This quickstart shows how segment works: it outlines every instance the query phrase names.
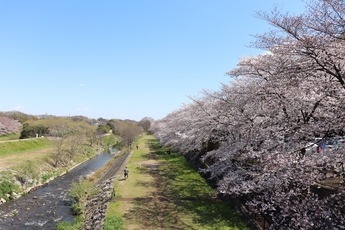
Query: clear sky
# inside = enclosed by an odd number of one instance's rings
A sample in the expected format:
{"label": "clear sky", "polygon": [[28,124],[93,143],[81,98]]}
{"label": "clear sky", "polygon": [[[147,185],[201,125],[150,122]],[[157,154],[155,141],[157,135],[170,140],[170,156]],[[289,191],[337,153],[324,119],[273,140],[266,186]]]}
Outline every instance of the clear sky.
{"label": "clear sky", "polygon": [[162,0],[103,0],[99,1],[83,0],[0,0],[0,80],[0,111],[19,111],[33,115],[48,114],[60,116],[81,115],[91,118],[122,119],[141,120],[144,116],[159,119],[180,108],[183,103],[190,103],[188,96],[197,96],[202,89],[215,90],[220,88],[221,83],[228,83],[229,79],[225,73],[236,67],[240,57],[260,54],[263,51],[247,47],[255,40],[251,35],[266,32],[271,28],[267,23],[255,17],[255,11],[271,11],[276,3],[285,11],[298,14],[303,11],[304,3],[299,0]]}

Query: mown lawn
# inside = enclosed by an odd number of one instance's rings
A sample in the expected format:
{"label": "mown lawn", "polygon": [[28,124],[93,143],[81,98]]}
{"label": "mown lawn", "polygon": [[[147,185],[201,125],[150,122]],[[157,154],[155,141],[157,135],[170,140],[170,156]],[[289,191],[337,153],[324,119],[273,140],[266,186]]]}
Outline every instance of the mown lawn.
{"label": "mown lawn", "polygon": [[108,206],[108,215],[117,215],[122,217],[125,223],[124,229],[128,230],[133,229],[222,229],[226,230],[239,229],[249,229],[231,204],[217,199],[216,193],[185,159],[178,154],[173,152],[169,155],[165,154],[168,149],[160,148],[157,140],[150,135],[147,135],[138,140],[139,150],[133,149],[134,152],[128,166],[130,170],[129,178],[125,180],[116,177],[114,185],[118,198]]}
{"label": "mown lawn", "polygon": [[52,146],[52,142],[45,138],[37,138],[39,139],[26,140],[22,140],[7,142],[0,142],[0,157],[13,154],[30,151],[37,150],[50,147]]}

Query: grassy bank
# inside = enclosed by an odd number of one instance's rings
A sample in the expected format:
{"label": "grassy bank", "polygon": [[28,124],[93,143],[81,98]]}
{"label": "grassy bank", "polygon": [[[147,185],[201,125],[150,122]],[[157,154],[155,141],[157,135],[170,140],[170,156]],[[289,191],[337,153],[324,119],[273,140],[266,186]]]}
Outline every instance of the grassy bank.
{"label": "grassy bank", "polygon": [[37,139],[26,140],[22,140],[7,142],[0,142],[0,157],[13,154],[30,151],[39,150],[45,148],[51,147],[52,145],[51,141],[50,141],[46,138],[39,138]]}
{"label": "grassy bank", "polygon": [[[21,193],[31,187],[47,182],[47,181],[68,171],[72,168],[92,157],[99,152],[99,145],[94,148],[83,144],[73,156],[73,158],[66,154],[68,145],[63,150],[64,155],[60,156],[64,163],[57,166],[53,165],[54,161],[54,142],[50,141],[46,138],[39,138],[37,139],[23,140],[4,142],[0,142],[0,182],[4,181],[20,185],[21,189]],[[102,147],[105,148],[105,146],[112,145],[118,141],[114,136],[105,136]],[[5,194],[0,195],[0,197]]]}
{"label": "grassy bank", "polygon": [[[116,200],[109,205],[107,217],[115,216],[121,217],[124,222],[124,229],[128,230],[135,229],[222,229],[226,230],[235,229],[248,229],[237,212],[231,204],[227,202],[223,202],[217,199],[215,192],[184,158],[175,153],[168,155],[164,153],[169,149],[164,149],[160,148],[156,140],[151,135],[147,135],[138,140],[139,150],[133,149],[134,152],[128,166],[130,171],[128,180],[125,180],[121,177],[116,179],[114,185],[116,192]],[[108,229],[118,229],[114,227]]]}
{"label": "grassy bank", "polygon": [[20,135],[20,133],[16,133],[12,134],[4,135],[0,136],[0,141],[16,140],[19,139]]}

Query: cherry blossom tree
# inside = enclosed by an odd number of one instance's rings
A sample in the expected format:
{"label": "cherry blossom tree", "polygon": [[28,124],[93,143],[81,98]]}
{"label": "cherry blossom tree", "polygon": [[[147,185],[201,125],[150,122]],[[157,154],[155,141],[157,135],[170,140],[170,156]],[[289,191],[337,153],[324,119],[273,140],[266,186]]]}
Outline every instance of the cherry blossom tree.
{"label": "cherry blossom tree", "polygon": [[203,159],[207,165],[202,170],[218,180],[218,191],[240,199],[253,211],[265,214],[272,220],[271,229],[345,229],[343,184],[336,190],[331,190],[326,195],[321,188],[321,182],[334,177],[344,178],[343,164],[345,156],[343,147],[311,154],[306,152],[309,141],[315,138],[326,139],[338,138],[344,135],[344,104],[345,100],[344,67],[344,34],[345,4],[339,0],[319,0],[308,3],[306,13],[296,16],[282,13],[276,10],[269,13],[261,12],[257,15],[278,29],[255,37],[259,40],[254,43],[255,47],[267,49],[267,54],[244,58],[238,63],[238,67],[228,72],[232,80],[216,92],[204,91],[202,97],[193,99],[193,103],[187,105],[152,124],[151,129],[164,146],[169,146],[183,153],[191,151],[204,151]]}
{"label": "cherry blossom tree", "polygon": [[14,133],[18,133],[19,132],[19,128],[20,126],[19,122],[11,118],[7,117],[0,117],[0,136],[2,135],[6,135]]}

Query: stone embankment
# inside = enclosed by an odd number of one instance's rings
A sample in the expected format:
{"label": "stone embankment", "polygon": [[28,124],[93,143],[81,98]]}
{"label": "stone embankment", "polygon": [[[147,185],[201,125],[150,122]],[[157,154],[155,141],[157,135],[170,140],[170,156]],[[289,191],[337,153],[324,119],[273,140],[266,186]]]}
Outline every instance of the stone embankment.
{"label": "stone embankment", "polygon": [[84,229],[89,230],[103,230],[104,222],[105,215],[108,207],[108,203],[114,198],[115,194],[115,193],[113,189],[113,178],[111,178],[107,180],[96,186],[100,189],[100,191],[96,197],[89,200],[88,201],[85,208],[85,220]]}
{"label": "stone embankment", "polygon": [[96,185],[100,190],[100,191],[95,198],[88,200],[88,203],[86,204],[85,213],[84,229],[89,230],[103,230],[105,214],[107,213],[108,204],[115,196],[115,192],[113,188],[113,179],[121,175],[124,168],[128,162],[133,153],[133,150],[129,153],[124,153],[119,154],[112,164],[107,168],[101,177],[97,180]]}

